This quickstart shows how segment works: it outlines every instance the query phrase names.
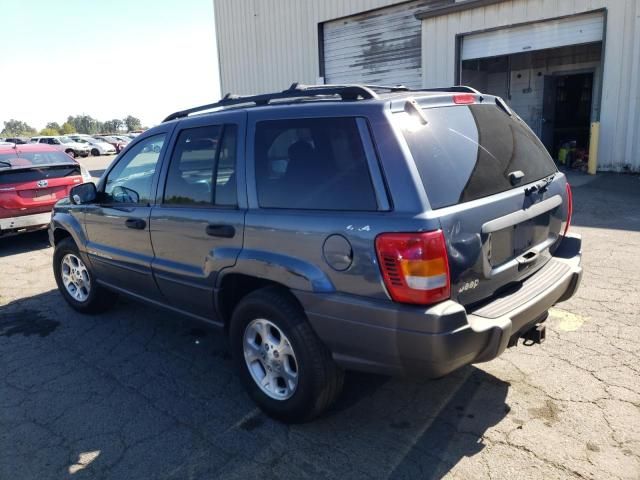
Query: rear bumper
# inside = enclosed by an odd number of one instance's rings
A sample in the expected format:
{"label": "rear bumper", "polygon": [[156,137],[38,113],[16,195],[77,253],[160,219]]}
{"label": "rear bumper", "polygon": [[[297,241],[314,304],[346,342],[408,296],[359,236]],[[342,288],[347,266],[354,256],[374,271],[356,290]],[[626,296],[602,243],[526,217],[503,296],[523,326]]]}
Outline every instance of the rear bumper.
{"label": "rear bumper", "polygon": [[330,349],[336,362],[345,368],[394,375],[416,375],[424,377],[439,377],[467,364],[488,361],[497,357],[505,350],[512,336],[516,336],[543,318],[550,307],[571,297],[578,289],[581,279],[581,240],[579,236],[571,236],[566,238],[547,265],[524,282],[518,291],[468,313],[463,306],[450,300],[426,309],[338,294],[318,294],[306,292],[295,292],[303,306],[314,329]]}
{"label": "rear bumper", "polygon": [[27,215],[9,218],[0,218],[0,235],[8,233],[14,233],[23,230],[33,230],[47,227],[51,219],[51,212],[49,212]]}

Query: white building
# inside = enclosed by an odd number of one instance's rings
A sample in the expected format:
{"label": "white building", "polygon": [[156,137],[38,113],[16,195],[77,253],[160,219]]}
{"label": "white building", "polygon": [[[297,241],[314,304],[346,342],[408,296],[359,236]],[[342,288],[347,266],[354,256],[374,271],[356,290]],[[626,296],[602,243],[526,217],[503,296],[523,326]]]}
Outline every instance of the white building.
{"label": "white building", "polygon": [[600,122],[598,157],[598,170],[640,171],[640,0],[419,0],[404,2],[389,0],[214,0],[222,91],[243,94],[282,90],[293,82],[318,83],[402,84],[416,88],[464,84],[505,98],[542,139],[553,154],[566,142],[575,141],[578,149],[588,151],[591,122]]}

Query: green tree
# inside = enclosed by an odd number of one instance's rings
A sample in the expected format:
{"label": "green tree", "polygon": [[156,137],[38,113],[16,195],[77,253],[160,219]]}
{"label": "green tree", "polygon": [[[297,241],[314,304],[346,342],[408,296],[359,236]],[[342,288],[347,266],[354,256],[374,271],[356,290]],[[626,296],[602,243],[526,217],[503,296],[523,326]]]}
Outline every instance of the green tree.
{"label": "green tree", "polygon": [[128,132],[130,132],[136,130],[141,129],[141,121],[137,118],[130,115],[128,115],[123,121],[126,127]]}
{"label": "green tree", "polygon": [[76,127],[71,123],[70,122],[66,122],[62,125],[61,130],[60,129],[61,134],[67,134],[76,133],[77,131]]}
{"label": "green tree", "polygon": [[122,120],[118,119],[112,119],[114,120],[105,121],[103,125],[104,126],[103,133],[117,133],[120,129],[123,124]]}
{"label": "green tree", "polygon": [[41,130],[41,135],[59,135],[61,131],[61,127],[59,123],[55,122],[50,122],[46,124],[45,129],[48,130],[54,130],[59,133],[51,134],[43,134]]}
{"label": "green tree", "polygon": [[60,131],[58,129],[46,127],[39,132],[40,135],[47,136],[53,136],[60,135]]}
{"label": "green tree", "polygon": [[67,123],[72,124],[75,132],[86,134],[94,134],[99,132],[99,122],[95,119],[89,115],[81,115],[73,116],[69,115],[67,119]]}
{"label": "green tree", "polygon": [[37,133],[36,129],[32,127],[25,122],[13,119],[4,122],[4,127],[0,134],[4,136],[31,136]]}

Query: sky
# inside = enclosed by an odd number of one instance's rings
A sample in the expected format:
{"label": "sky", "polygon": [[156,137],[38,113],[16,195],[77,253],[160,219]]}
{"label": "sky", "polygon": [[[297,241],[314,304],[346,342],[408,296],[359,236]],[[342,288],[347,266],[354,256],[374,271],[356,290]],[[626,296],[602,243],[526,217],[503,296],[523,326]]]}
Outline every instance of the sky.
{"label": "sky", "polygon": [[153,126],[174,111],[219,99],[219,79],[212,0],[0,0],[0,131],[4,120],[15,119],[24,121],[40,130],[51,120],[62,124],[69,115],[87,114],[102,121],[133,115],[140,118],[144,126]]}

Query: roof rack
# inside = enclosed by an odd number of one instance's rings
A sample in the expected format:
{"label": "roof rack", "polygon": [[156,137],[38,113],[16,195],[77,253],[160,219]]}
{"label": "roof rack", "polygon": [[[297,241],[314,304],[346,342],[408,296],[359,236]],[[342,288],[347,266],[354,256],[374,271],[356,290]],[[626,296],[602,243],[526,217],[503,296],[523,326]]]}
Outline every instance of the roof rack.
{"label": "roof rack", "polygon": [[458,86],[443,87],[441,88],[431,88],[421,89],[418,91],[439,91],[459,93],[467,93],[482,94],[479,91],[469,86],[456,85]]}
{"label": "roof rack", "polygon": [[244,104],[267,105],[273,100],[292,98],[319,97],[320,96],[338,96],[344,101],[349,101],[361,99],[374,99],[378,98],[377,94],[369,87],[360,85],[306,85],[297,83],[293,83],[289,88],[280,92],[250,96],[240,96],[229,93],[224,96],[220,101],[175,112],[165,118],[162,122],[167,122],[178,118],[182,118],[191,114],[212,109]]}
{"label": "roof rack", "polygon": [[412,90],[403,85],[387,86],[389,85],[364,85],[365,87],[370,89],[373,90],[386,90],[391,92],[400,91],[410,91]]}
{"label": "roof rack", "polygon": [[424,88],[416,89],[412,89],[403,85],[387,86],[389,85],[363,85],[372,90],[385,90],[391,92],[401,92],[405,91],[410,92],[438,91],[460,93],[472,93],[479,94],[482,93],[472,87],[459,85],[446,87]]}

